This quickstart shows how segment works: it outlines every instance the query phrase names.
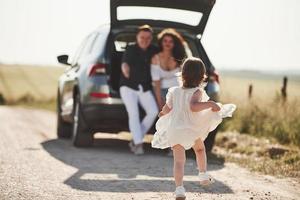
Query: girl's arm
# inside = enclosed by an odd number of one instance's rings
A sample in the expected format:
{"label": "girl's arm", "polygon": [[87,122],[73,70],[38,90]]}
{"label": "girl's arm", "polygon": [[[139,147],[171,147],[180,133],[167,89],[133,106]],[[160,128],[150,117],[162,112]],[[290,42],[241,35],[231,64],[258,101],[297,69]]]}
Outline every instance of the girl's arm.
{"label": "girl's arm", "polygon": [[167,114],[171,111],[171,107],[170,109],[167,104],[165,104],[162,109],[158,116],[159,117],[160,117]]}
{"label": "girl's arm", "polygon": [[191,111],[194,112],[198,112],[207,109],[211,108],[213,112],[216,112],[220,110],[221,109],[219,105],[212,101],[205,102],[201,102],[199,101],[201,97],[201,91],[199,90],[197,90],[193,95],[191,99],[190,106]]}

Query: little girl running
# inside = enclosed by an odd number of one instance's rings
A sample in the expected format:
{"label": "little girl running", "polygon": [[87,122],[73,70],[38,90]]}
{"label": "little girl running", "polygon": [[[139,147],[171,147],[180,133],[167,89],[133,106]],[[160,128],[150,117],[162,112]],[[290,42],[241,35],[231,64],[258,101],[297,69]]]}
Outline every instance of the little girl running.
{"label": "little girl running", "polygon": [[206,76],[206,72],[204,64],[199,58],[187,58],[183,64],[181,74],[182,82],[181,86],[170,87],[166,96],[166,102],[159,114],[159,119],[156,124],[156,131],[152,143],[152,148],[160,148],[162,149],[171,147],[173,151],[174,163],[174,168],[173,170],[176,187],[175,194],[177,200],[185,199],[185,189],[183,186],[183,182],[185,159],[185,150],[192,148],[195,153],[199,172],[198,176],[201,185],[208,185],[214,182],[213,178],[206,172],[207,167],[206,154],[204,143],[205,139],[211,131],[215,129],[221,122],[223,117],[231,117],[236,107],[234,104],[227,104],[223,105],[212,101],[208,101],[209,98],[202,86]]}

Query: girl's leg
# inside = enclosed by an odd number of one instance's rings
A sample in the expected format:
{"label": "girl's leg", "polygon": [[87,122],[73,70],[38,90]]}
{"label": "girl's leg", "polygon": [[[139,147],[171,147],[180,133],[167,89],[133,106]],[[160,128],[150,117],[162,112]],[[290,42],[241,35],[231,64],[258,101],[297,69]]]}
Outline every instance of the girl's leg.
{"label": "girl's leg", "polygon": [[202,140],[201,139],[197,139],[199,140],[196,140],[195,145],[194,144],[193,149],[196,155],[197,167],[198,165],[199,172],[206,172],[207,166],[207,162],[205,146]]}
{"label": "girl's leg", "polygon": [[173,173],[175,181],[176,187],[181,186],[183,185],[184,167],[186,158],[185,153],[185,149],[180,145],[176,145],[172,147],[173,151],[174,164]]}
{"label": "girl's leg", "polygon": [[193,145],[194,152],[195,150],[197,164],[198,166],[199,172],[198,177],[199,175],[200,184],[206,186],[204,185],[209,185],[213,183],[214,181],[214,180],[210,175],[206,173],[207,167],[207,162],[205,146],[202,140],[201,139],[197,139],[199,140],[196,140],[194,147]]}

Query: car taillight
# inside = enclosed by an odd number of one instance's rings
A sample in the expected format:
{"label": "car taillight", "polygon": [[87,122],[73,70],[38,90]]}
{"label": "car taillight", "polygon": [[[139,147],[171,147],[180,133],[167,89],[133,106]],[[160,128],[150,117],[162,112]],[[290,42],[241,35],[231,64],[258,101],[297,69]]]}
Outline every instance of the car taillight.
{"label": "car taillight", "polygon": [[97,63],[97,64],[92,65],[89,70],[88,72],[88,76],[92,76],[96,75],[105,74],[106,70],[106,64],[101,63]]}
{"label": "car taillight", "polygon": [[90,93],[91,98],[92,97],[99,98],[109,98],[110,96],[111,95],[107,93],[103,93],[94,92]]}

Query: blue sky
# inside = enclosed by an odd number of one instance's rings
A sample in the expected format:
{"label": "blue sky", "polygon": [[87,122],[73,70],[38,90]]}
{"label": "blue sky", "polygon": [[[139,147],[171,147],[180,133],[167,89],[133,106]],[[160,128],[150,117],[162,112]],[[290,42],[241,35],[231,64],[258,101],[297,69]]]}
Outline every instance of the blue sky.
{"label": "blue sky", "polygon": [[[300,0],[217,0],[203,37],[203,44],[213,63],[220,69],[243,69],[266,70],[293,70],[300,69]],[[109,5],[107,0],[4,0],[0,0],[0,62],[7,63],[47,65],[57,65],[55,56],[64,53],[72,54],[85,36],[101,24],[109,22]]]}

